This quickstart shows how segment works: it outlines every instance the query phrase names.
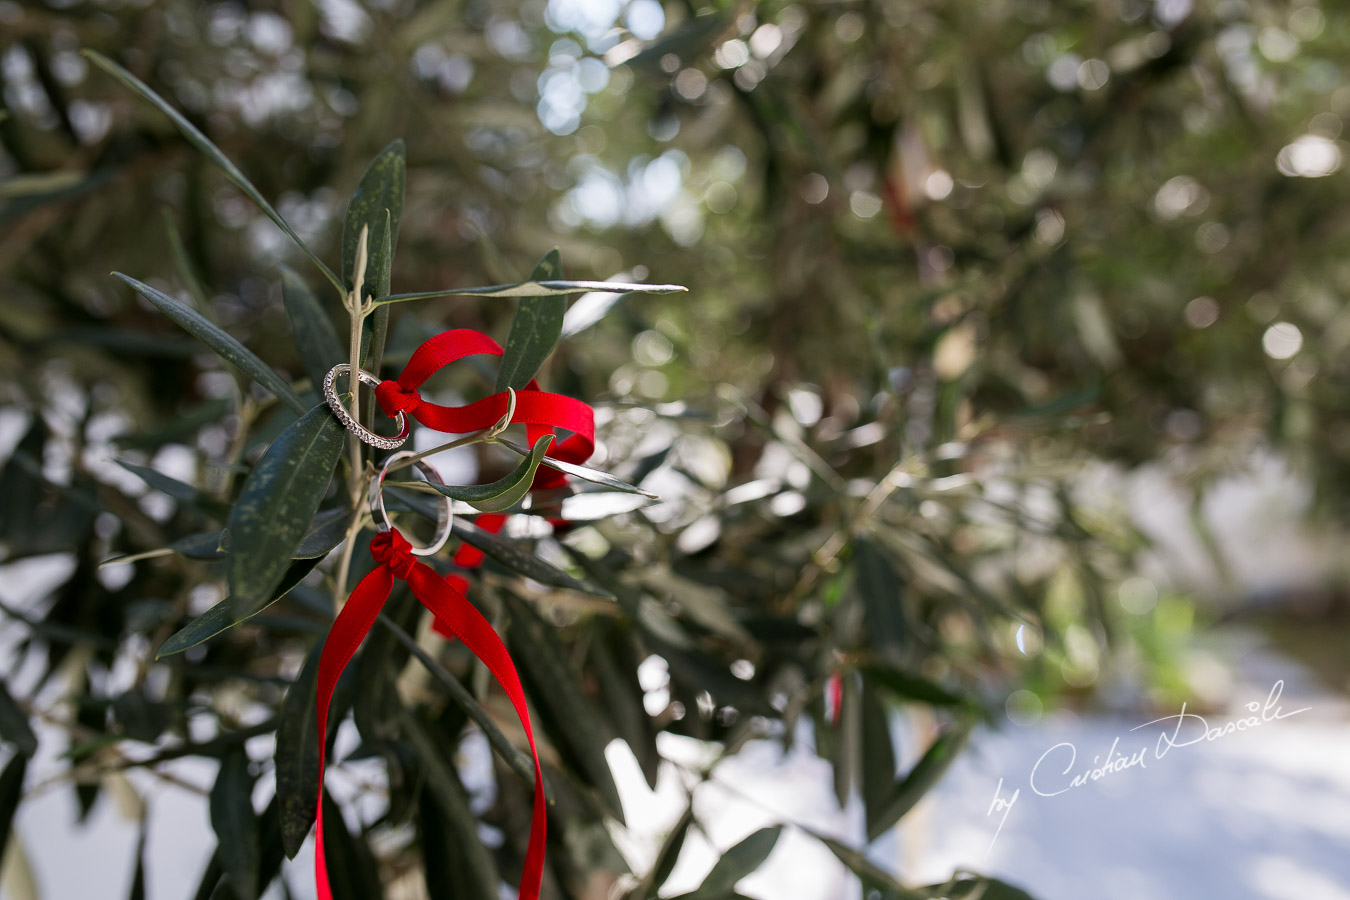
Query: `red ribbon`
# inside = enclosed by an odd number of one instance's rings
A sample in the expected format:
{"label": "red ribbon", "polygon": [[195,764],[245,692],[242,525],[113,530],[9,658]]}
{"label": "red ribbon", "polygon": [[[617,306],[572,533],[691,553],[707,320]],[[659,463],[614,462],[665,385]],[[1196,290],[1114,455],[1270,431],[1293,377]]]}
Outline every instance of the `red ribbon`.
{"label": "red ribbon", "polygon": [[530,835],[518,893],[519,900],[537,900],[543,871],[546,831],[546,812],[541,770],[522,686],[509,653],[494,629],[462,593],[463,579],[456,576],[444,579],[412,554],[410,543],[396,530],[378,533],[369,546],[378,565],[357,585],[332,626],[320,658],[317,697],[317,721],[319,737],[319,796],[316,803],[315,850],[316,881],[320,900],[332,900],[324,848],[322,791],[328,711],[337,681],[388,600],[395,578],[407,581],[414,596],[431,612],[441,633],[458,637],[487,667],[506,693],[522,724],[532,752],[535,768],[534,802]]}
{"label": "red ribbon", "polygon": [[[440,368],[470,356],[484,354],[502,356],[504,349],[490,337],[473,329],[454,329],[439,334],[423,343],[413,354],[397,380],[385,380],[375,389],[376,399],[390,418],[401,412],[412,415],[422,425],[445,433],[466,433],[494,426],[509,409],[509,394],[503,390],[461,407],[438,406],[423,399],[418,390]],[[572,432],[570,438],[552,445],[545,456],[569,463],[585,463],[594,451],[594,411],[589,405],[568,396],[541,391],[535,378],[524,389],[516,392],[516,408],[510,422],[526,424],[530,444],[560,428]],[[532,490],[549,490],[563,487],[567,482],[564,473],[541,465],[532,482]],[[464,543],[453,558],[456,565],[466,570],[478,567],[484,558],[482,552]],[[501,529],[507,517],[499,514],[480,514],[474,522],[481,528],[494,534]],[[463,593],[468,581],[456,575],[446,579]],[[555,526],[565,526],[565,519],[550,519]],[[435,631],[450,637],[437,621]]]}
{"label": "red ribbon", "polygon": [[[426,427],[446,433],[465,433],[489,428],[498,422],[509,408],[509,396],[504,390],[461,407],[442,406],[425,401],[418,391],[428,378],[447,365],[472,355],[487,354],[501,356],[504,351],[493,339],[473,329],[453,329],[439,334],[425,342],[415,351],[398,379],[384,381],[375,389],[376,398],[386,414],[392,417],[401,412],[409,414]],[[590,406],[573,398],[540,390],[537,381],[533,378],[524,390],[516,391],[516,408],[510,422],[526,424],[528,441],[532,444],[543,436],[562,428],[573,433],[567,439],[553,444],[545,456],[569,463],[584,463],[594,451],[594,412]],[[534,489],[558,488],[566,484],[563,472],[540,466],[532,483]]]}

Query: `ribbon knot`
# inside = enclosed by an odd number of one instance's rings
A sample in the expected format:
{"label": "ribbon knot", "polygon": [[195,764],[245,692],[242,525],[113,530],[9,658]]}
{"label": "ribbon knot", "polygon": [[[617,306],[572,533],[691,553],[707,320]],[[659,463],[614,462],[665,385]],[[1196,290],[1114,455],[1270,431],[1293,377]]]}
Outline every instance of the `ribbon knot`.
{"label": "ribbon knot", "polygon": [[387,566],[398,579],[406,580],[417,564],[417,558],[412,554],[410,542],[396,530],[378,533],[372,540],[370,547],[372,556],[377,563]]}
{"label": "ribbon knot", "polygon": [[387,416],[393,418],[399,413],[410,413],[420,405],[423,399],[415,388],[406,389],[396,380],[384,380],[375,389],[375,397]]}

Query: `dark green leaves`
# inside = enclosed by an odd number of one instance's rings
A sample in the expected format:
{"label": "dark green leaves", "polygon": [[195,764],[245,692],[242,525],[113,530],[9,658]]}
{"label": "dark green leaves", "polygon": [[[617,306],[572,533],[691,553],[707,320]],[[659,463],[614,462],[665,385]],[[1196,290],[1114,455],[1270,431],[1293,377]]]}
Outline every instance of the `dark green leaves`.
{"label": "dark green leaves", "polygon": [[[562,295],[543,295],[522,298],[515,313],[502,356],[495,388],[497,392],[512,388],[520,391],[534,378],[560,338],[566,307],[566,298]],[[563,275],[559,252],[555,248],[541,260],[529,276],[533,282],[562,279]]]}
{"label": "dark green leaves", "polygon": [[294,859],[314,822],[315,804],[319,783],[318,750],[321,737],[317,732],[316,699],[318,666],[323,647],[322,640],[310,652],[301,671],[288,690],[282,705],[276,733],[275,762],[276,784],[283,848],[288,859]]}
{"label": "dark green leaves", "polygon": [[[541,463],[545,466],[586,481],[602,485],[616,491],[637,494],[657,500],[657,495],[616,478],[602,471],[546,457]],[[500,437],[495,441],[524,457],[531,452],[521,445]]]}
{"label": "dark green leaves", "polygon": [[332,322],[309,287],[293,270],[283,266],[281,270],[284,303],[291,327],[293,337],[301,362],[314,390],[318,391],[328,371],[335,365],[344,361],[344,352]]}
{"label": "dark green leaves", "polygon": [[906,644],[907,632],[902,604],[904,585],[894,566],[883,549],[871,540],[860,539],[855,542],[853,559],[854,589],[861,596],[870,644],[881,657],[894,658],[901,654]]}
{"label": "dark green leaves", "polygon": [[304,536],[328,487],[343,447],[344,429],[325,405],[319,404],[291,425],[275,440],[249,474],[229,520],[230,548],[228,575],[232,602],[242,611],[256,612],[258,605],[269,600],[291,564],[292,554]]}
{"label": "dark green leaves", "polygon": [[592,701],[584,695],[555,630],[541,620],[527,604],[508,594],[507,598],[511,616],[508,637],[510,647],[528,687],[528,694],[538,710],[550,737],[573,769],[598,792],[610,813],[623,820],[622,804],[604,753],[607,740],[606,730]]}
{"label": "dark green leaves", "polygon": [[926,889],[929,897],[951,900],[1034,900],[1031,895],[1020,889],[1003,881],[982,876],[958,878],[943,885],[933,885]]}
{"label": "dark green leaves", "polygon": [[237,747],[223,757],[218,775],[210,796],[210,820],[219,842],[217,851],[226,877],[240,900],[256,900],[259,888],[258,879],[260,860],[258,820],[252,805],[253,776],[249,772],[247,755]]}
{"label": "dark green leaves", "polygon": [[37,738],[30,724],[27,716],[22,710],[12,696],[4,683],[0,681],[0,738],[14,745],[20,754],[30,757],[36,753],[38,744]]}
{"label": "dark green leaves", "polygon": [[282,580],[270,595],[262,603],[243,603],[232,596],[226,598],[189,623],[167,640],[156,653],[157,659],[178,653],[207,640],[265,609],[299,584],[321,561],[321,557],[295,561],[284,573]]}
{"label": "dark green leaves", "polygon": [[385,896],[376,860],[363,837],[349,832],[341,812],[325,790],[323,798],[325,825],[326,857],[330,882],[334,900],[368,900]]}
{"label": "dark green leaves", "polygon": [[14,815],[22,796],[28,756],[21,754],[15,754],[0,774],[0,857],[4,854],[12,828]]}
{"label": "dark green leaves", "polygon": [[236,187],[253,201],[265,215],[293,240],[335,287],[342,289],[342,285],[335,274],[314,254],[240,170],[197,128],[146,84],[118,64],[97,52],[86,49],[81,52],[87,58],[162,111],[173,123],[193,147],[215,164]]}
{"label": "dark green leaves", "polygon": [[538,439],[528,454],[512,472],[497,481],[483,485],[446,485],[429,482],[421,482],[447,497],[466,502],[483,512],[499,512],[507,510],[516,505],[528,492],[537,469],[553,441],[553,435],[545,435]]}
{"label": "dark green leaves", "polygon": [[973,720],[965,720],[956,727],[938,737],[908,774],[895,785],[888,800],[873,814],[869,805],[868,814],[868,841],[874,840],[891,827],[921,799],[937,782],[959,754],[967,739],[973,724]]}
{"label": "dark green leaves", "polygon": [[169,318],[202,342],[223,359],[243,372],[297,413],[303,413],[306,407],[282,377],[233,337],[196,311],[166,294],[122,273],[114,271],[113,275],[127,284],[152,303]]}
{"label": "dark green leaves", "polygon": [[444,858],[449,865],[438,869],[437,877],[452,883],[440,885],[442,890],[453,890],[443,895],[470,900],[495,900],[498,896],[499,877],[492,857],[479,836],[477,824],[457,775],[447,756],[423,726],[410,714],[405,714],[405,733],[418,756],[429,792],[435,801],[435,810],[423,807],[421,820],[425,839],[435,839],[435,845],[424,849],[430,869],[432,856]]}
{"label": "dark green leaves", "polygon": [[916,701],[936,706],[959,706],[968,705],[970,700],[922,677],[892,666],[891,665],[860,665],[858,670],[867,681],[873,682],[885,688],[898,699]]}
{"label": "dark green leaves", "polygon": [[733,896],[736,883],[757,869],[767,858],[772,851],[782,831],[782,826],[774,826],[759,829],[725,852],[696,891],[683,895],[686,900],[722,900]]}
{"label": "dark green leaves", "polygon": [[389,291],[387,282],[391,261],[384,255],[396,245],[405,193],[406,163],[404,141],[395,139],[370,163],[349,203],[344,221],[342,241],[342,277],[349,290],[352,286],[360,234],[363,227],[368,227],[366,295],[381,296]]}

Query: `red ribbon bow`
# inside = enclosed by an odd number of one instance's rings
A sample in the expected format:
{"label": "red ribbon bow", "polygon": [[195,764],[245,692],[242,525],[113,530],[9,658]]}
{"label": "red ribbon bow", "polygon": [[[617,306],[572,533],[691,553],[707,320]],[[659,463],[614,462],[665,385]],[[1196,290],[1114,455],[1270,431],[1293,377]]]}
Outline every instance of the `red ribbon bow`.
{"label": "red ribbon bow", "polygon": [[541,770],[521,682],[506,647],[490,624],[454,584],[464,579],[444,579],[413,555],[410,543],[396,530],[378,533],[369,545],[378,566],[359,582],[332,626],[319,662],[317,704],[319,744],[319,789],[315,831],[315,866],[319,900],[332,900],[324,849],[322,789],[328,712],[336,682],[376,620],[390,594],[395,578],[407,581],[414,596],[432,613],[439,632],[458,637],[487,667],[506,693],[522,724],[532,752],[535,768],[534,802],[530,835],[518,893],[519,900],[537,900],[542,876],[546,833],[546,812]]}
{"label": "red ribbon bow", "polygon": [[[401,412],[411,414],[419,423],[434,430],[449,433],[465,433],[489,428],[498,422],[510,406],[507,392],[496,393],[461,407],[440,406],[423,400],[418,390],[440,368],[467,357],[482,354],[501,356],[504,349],[487,335],[472,329],[455,329],[435,335],[415,351],[397,380],[384,380],[374,391],[384,412],[392,417]],[[524,390],[516,391],[516,406],[511,422],[527,424],[527,437],[531,445],[541,437],[562,428],[573,433],[566,440],[554,443],[545,456],[569,463],[585,463],[594,451],[594,409],[575,398],[540,390],[536,379],[532,379]],[[567,479],[562,472],[542,466],[537,471],[532,484],[532,490],[548,490],[563,487]],[[456,565],[467,570],[478,567],[484,558],[482,552],[466,544],[461,546],[453,558]],[[484,513],[474,520],[480,528],[496,534],[504,524],[506,515]],[[461,592],[467,589],[467,581],[456,575],[445,579]],[[448,636],[436,622],[436,631]],[[554,525],[564,524],[562,519],[554,519]]]}
{"label": "red ribbon bow", "polygon": [[[481,354],[503,355],[503,348],[485,334],[471,329],[454,329],[437,335],[424,343],[415,351],[398,380],[385,380],[376,389],[376,397],[385,413],[392,417],[401,412],[409,414],[426,427],[446,433],[465,433],[489,428],[498,422],[509,408],[509,396],[504,390],[461,407],[440,406],[423,400],[418,390],[430,376],[445,366],[469,356]],[[584,463],[594,451],[594,412],[590,406],[573,398],[540,390],[537,381],[533,378],[525,389],[516,392],[516,408],[510,422],[527,424],[527,438],[531,444],[559,428],[573,432],[570,437],[553,445],[545,456],[569,463]],[[565,476],[557,470],[540,467],[531,486],[535,489],[551,489],[565,485]]]}

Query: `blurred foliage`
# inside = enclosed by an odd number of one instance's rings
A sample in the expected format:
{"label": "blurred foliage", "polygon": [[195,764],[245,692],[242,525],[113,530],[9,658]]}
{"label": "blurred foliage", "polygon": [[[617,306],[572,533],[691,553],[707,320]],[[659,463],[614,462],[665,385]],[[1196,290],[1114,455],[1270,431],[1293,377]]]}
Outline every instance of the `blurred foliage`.
{"label": "blurred foliage", "polygon": [[[116,268],[187,301],[284,376],[309,405],[316,386],[291,336],[278,265],[295,268],[338,323],[341,309],[301,253],[163,117],[77,55],[92,47],[141,76],[212,139],[324,261],[341,259],[343,210],[369,160],[396,137],[407,142],[407,185],[392,290],[518,281],[555,244],[572,278],[686,283],[689,295],[586,295],[572,304],[544,386],[597,404],[603,444],[593,464],[662,495],[660,503],[625,510],[583,493],[566,499],[565,514],[584,523],[559,540],[536,528],[512,532],[545,559],[614,593],[611,603],[489,572],[471,595],[512,643],[544,640],[572,680],[524,671],[551,753],[550,897],[655,896],[697,817],[685,816],[649,869],[634,870],[612,846],[613,784],[593,753],[597,741],[621,737],[654,784],[667,734],[719,742],[729,754],[752,738],[811,739],[834,766],[840,801],[861,791],[871,836],[886,831],[936,779],[972,724],[1020,686],[1053,703],[1115,679],[1173,694],[1185,690],[1172,659],[1194,620],[1192,604],[1133,575],[1147,543],[1130,523],[1120,472],[1162,461],[1197,510],[1206,486],[1274,447],[1315,485],[1315,509],[1335,528],[1345,527],[1350,456],[1345,149],[1350,13],[1335,5],[1237,0],[774,3],[530,0],[23,5],[0,1],[0,389],[13,452],[0,477],[6,567],[53,553],[67,562],[54,589],[4,610],[23,632],[13,659],[41,672],[0,707],[0,735],[20,751],[0,776],[0,814],[9,822],[34,742],[21,725],[38,712],[70,733],[68,770],[85,813],[128,767],[156,770],[183,756],[217,757],[236,780],[244,741],[275,732],[284,696],[330,617],[328,561],[268,611],[182,655],[153,661],[162,641],[223,596],[224,566],[171,553],[100,570],[109,556],[152,553],[221,526],[253,462],[294,418],[105,273]],[[452,759],[471,728],[460,705],[419,676],[394,631],[375,630],[348,688],[363,756],[382,759],[388,803],[347,837],[350,884],[473,890],[460,870],[518,872],[530,792],[498,758],[498,789],[472,810],[506,837],[487,857],[429,793],[420,746]],[[391,375],[420,341],[445,327],[479,327],[504,341],[514,302],[455,297],[395,308],[383,368]],[[873,896],[975,896],[978,882],[908,890],[846,845],[828,843]],[[932,722],[929,751],[897,750],[877,721],[898,703]],[[284,815],[273,803],[255,822],[259,887],[278,872]],[[752,834],[704,893],[723,897],[768,854]],[[462,649],[435,644],[434,659],[497,713]],[[480,447],[480,482],[503,476],[517,460]],[[209,896],[240,854],[213,858],[198,895]],[[494,371],[442,385],[469,394],[491,390]],[[114,459],[177,477],[145,481]],[[389,615],[416,635],[411,602]]]}

